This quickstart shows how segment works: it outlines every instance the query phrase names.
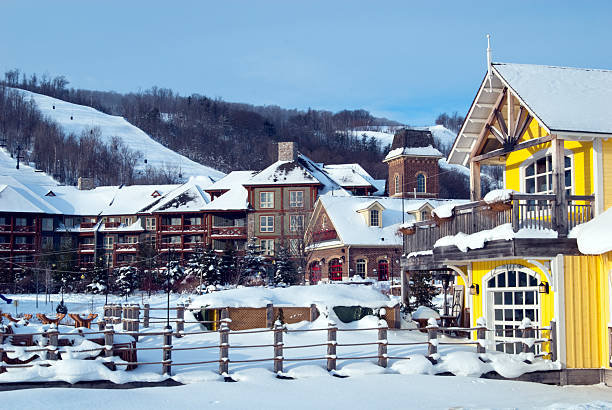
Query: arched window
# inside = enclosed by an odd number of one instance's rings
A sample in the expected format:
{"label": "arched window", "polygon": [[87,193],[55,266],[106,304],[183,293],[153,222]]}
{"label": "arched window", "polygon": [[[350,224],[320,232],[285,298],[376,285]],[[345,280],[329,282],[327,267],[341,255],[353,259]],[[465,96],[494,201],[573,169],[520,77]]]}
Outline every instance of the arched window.
{"label": "arched window", "polygon": [[[496,347],[498,351],[509,353],[519,353],[522,349],[522,344],[519,339],[522,335],[520,328],[523,318],[529,318],[534,326],[538,328],[541,319],[540,304],[540,298],[537,275],[533,270],[521,265],[504,265],[496,268],[487,283],[488,300],[491,305],[488,310],[490,318],[495,330],[494,336],[497,343]],[[541,347],[536,346],[537,351]]]}
{"label": "arched window", "polygon": [[319,262],[315,261],[310,264],[309,269],[309,278],[310,284],[317,284],[321,279],[321,268]]}
{"label": "arched window", "polygon": [[401,188],[400,187],[400,179],[399,175],[396,174],[394,180],[394,185],[395,189],[394,193],[397,194],[402,192]]}
{"label": "arched window", "polygon": [[417,192],[421,193],[425,193],[426,191],[426,177],[423,173],[419,173],[417,176]]}
{"label": "arched window", "polygon": [[356,264],[356,274],[363,278],[367,277],[366,276],[366,260],[364,259],[357,259]]}
{"label": "arched window", "polygon": [[384,281],[388,280],[389,266],[388,261],[383,259],[378,262],[378,280],[380,281]]}
{"label": "arched window", "polygon": [[371,209],[373,210],[370,210],[370,226],[380,226],[379,211],[375,209]]}
{"label": "arched window", "polygon": [[335,258],[331,260],[330,259],[328,269],[329,275],[329,279],[333,281],[338,281],[342,280],[342,265],[341,261],[337,258]]}
{"label": "arched window", "polygon": [[[552,154],[548,154],[541,155],[536,154],[532,160],[526,163],[524,167],[524,173],[525,193],[552,194]],[[572,187],[572,159],[570,155],[565,155],[564,160],[564,182],[567,195],[571,195]]]}

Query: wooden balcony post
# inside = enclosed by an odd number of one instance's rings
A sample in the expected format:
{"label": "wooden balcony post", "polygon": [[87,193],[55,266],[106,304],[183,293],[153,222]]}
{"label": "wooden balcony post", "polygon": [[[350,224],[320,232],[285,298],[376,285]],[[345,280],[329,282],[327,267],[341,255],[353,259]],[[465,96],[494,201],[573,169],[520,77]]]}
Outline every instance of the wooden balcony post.
{"label": "wooden balcony post", "polygon": [[[550,332],[549,336],[550,340],[550,348],[551,360],[554,362],[558,360],[557,351],[557,330],[556,321],[551,321],[550,324]],[[612,349],[612,344],[611,347]]]}
{"label": "wooden balcony post", "polygon": [[481,198],[481,180],[480,173],[481,167],[479,162],[474,161],[470,161],[470,197],[471,201],[479,201]]}
{"label": "wooden balcony post", "polygon": [[566,236],[568,232],[568,211],[567,200],[565,192],[565,169],[564,140],[556,136],[555,135],[551,143],[552,153],[552,189],[555,196],[555,211],[553,212],[556,218],[556,224],[552,226],[562,237]]}

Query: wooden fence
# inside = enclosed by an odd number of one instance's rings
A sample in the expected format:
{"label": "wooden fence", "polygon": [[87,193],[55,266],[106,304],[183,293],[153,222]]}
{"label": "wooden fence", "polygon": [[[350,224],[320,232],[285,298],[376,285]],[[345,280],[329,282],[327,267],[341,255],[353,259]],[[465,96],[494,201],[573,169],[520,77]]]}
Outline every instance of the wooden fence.
{"label": "wooden fence", "polygon": [[[228,376],[231,363],[272,362],[275,373],[283,373],[285,362],[325,361],[328,372],[335,370],[338,360],[367,360],[376,359],[379,366],[387,368],[389,360],[402,360],[410,357],[389,353],[389,348],[419,345],[426,347],[427,358],[435,364],[439,359],[438,347],[442,345],[474,345],[477,353],[486,353],[488,344],[486,334],[496,330],[487,328],[484,319],[479,319],[477,327],[471,328],[449,327],[439,327],[434,319],[425,328],[403,329],[396,329],[395,332],[427,332],[427,341],[417,342],[388,342],[389,328],[386,321],[381,319],[376,328],[350,329],[338,328],[336,323],[329,321],[327,328],[311,329],[288,329],[277,320],[272,329],[261,329],[242,331],[232,331],[229,326],[231,319],[223,317],[219,322],[219,344],[201,346],[173,347],[173,338],[193,335],[214,333],[208,330],[202,331],[176,332],[170,327],[166,327],[160,332],[120,332],[120,334],[136,337],[152,337],[161,336],[160,346],[150,347],[137,347],[136,342],[130,343],[116,344],[114,338],[116,333],[112,327],[107,327],[104,321],[99,323],[100,331],[85,331],[87,335],[102,334],[101,348],[70,352],[103,352],[106,358],[105,365],[114,370],[118,366],[125,366],[128,370],[140,365],[161,365],[162,374],[171,375],[173,366],[217,365],[219,374]],[[528,320],[522,326],[522,336],[523,352],[532,353],[537,357],[550,356],[551,360],[556,361],[556,325],[552,321],[550,327],[542,328],[534,328]],[[48,361],[59,360],[61,354],[69,351],[62,351],[59,342],[59,335],[74,335],[74,333],[61,333],[53,325],[47,332],[27,334],[31,337],[35,335],[43,335],[47,341],[46,346],[22,350],[23,353],[40,353]],[[219,351],[219,358],[214,360],[187,362],[173,362],[172,352],[188,350],[192,351],[214,349]],[[326,340],[313,344],[286,346],[283,340],[284,334],[293,333],[299,334],[307,332],[321,332],[326,334]],[[363,332],[377,330],[377,340],[368,340],[352,343],[338,343],[337,333],[352,332]],[[238,360],[232,360],[231,353],[234,349],[270,348],[270,356],[266,357]],[[270,343],[253,345],[234,345],[230,342],[243,335],[271,333]],[[360,356],[338,356],[337,349],[351,346],[372,346],[372,353]],[[137,360],[137,351],[157,350],[161,352],[159,361],[142,362]],[[36,364],[5,364],[6,354],[16,352],[0,348],[0,356],[3,362],[0,366],[0,373],[12,368],[32,367]],[[321,347],[320,357],[298,357],[292,353],[299,349]],[[476,337],[450,341],[440,340],[440,333],[466,333]],[[549,353],[535,354],[535,348],[538,344],[542,346],[549,344]],[[4,344],[4,339],[9,336],[3,326],[0,330],[0,341]],[[118,355],[123,361],[115,362],[111,359]],[[548,337],[543,337],[544,332],[548,333]],[[518,343],[514,341],[498,343]]]}

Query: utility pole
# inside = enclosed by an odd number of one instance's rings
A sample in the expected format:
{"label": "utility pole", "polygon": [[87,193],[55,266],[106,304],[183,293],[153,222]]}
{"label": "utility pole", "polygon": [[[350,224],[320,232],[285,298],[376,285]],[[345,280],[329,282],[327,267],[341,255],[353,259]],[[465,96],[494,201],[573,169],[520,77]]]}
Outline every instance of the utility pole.
{"label": "utility pole", "polygon": [[16,169],[19,169],[20,163],[20,159],[24,159],[24,158],[21,154],[22,149],[20,145],[18,145],[17,148],[17,153],[16,158],[17,160]]}

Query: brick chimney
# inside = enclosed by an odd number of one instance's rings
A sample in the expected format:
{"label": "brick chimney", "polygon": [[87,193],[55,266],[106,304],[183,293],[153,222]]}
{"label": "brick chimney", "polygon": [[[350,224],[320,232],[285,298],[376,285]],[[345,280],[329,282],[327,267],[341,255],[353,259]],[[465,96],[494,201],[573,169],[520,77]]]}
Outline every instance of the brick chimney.
{"label": "brick chimney", "polygon": [[78,189],[81,190],[90,190],[94,188],[94,182],[93,178],[89,178],[79,177],[78,180]]}
{"label": "brick chimney", "polygon": [[278,142],[278,161],[294,161],[297,157],[297,143],[293,142]]}

